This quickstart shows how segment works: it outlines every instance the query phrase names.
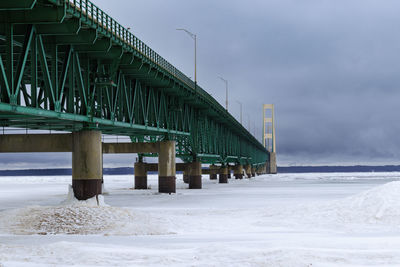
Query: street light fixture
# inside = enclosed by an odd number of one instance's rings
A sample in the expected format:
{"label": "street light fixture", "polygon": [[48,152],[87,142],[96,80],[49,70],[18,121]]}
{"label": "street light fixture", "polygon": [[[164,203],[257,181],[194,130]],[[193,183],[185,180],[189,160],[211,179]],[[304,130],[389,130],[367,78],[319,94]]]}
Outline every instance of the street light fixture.
{"label": "street light fixture", "polygon": [[236,101],[240,106],[240,122],[242,125],[242,103],[240,101]]}
{"label": "street light fixture", "polygon": [[222,77],[220,76],[218,76],[221,80],[225,82],[226,88],[226,109],[228,112],[228,81]]}
{"label": "street light fixture", "polygon": [[250,132],[251,131],[250,126],[250,116],[247,112],[246,114],[248,119],[248,131]]}
{"label": "street light fixture", "polygon": [[175,30],[182,31],[183,31],[187,33],[194,41],[194,68],[195,88],[196,90],[197,84],[197,36],[191,32],[185,29],[181,28]]}

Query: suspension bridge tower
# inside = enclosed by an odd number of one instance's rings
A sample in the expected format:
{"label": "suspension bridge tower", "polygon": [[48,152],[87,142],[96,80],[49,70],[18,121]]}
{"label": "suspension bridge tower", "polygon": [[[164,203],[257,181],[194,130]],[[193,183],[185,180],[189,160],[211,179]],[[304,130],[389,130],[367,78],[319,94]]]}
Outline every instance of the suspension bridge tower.
{"label": "suspension bridge tower", "polygon": [[269,169],[269,173],[275,174],[277,173],[276,156],[276,152],[275,129],[275,123],[274,104],[264,104],[263,107],[263,144],[266,149],[270,152],[270,155],[268,165]]}

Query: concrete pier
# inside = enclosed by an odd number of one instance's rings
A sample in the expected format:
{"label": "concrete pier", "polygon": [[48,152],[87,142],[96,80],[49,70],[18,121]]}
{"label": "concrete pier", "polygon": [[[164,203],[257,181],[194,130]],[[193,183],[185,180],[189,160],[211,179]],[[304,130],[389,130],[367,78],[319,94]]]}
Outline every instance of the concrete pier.
{"label": "concrete pier", "polygon": [[140,162],[136,162],[134,165],[134,180],[135,178],[134,184],[134,188],[137,189],[147,189],[147,176],[146,163]]}
{"label": "concrete pier", "polygon": [[210,165],[209,167],[210,173],[210,180],[217,180],[218,171],[218,167],[214,165]]}
{"label": "concrete pier", "polygon": [[73,135],[72,169],[72,185],[75,197],[80,200],[85,200],[102,193],[102,152],[101,131],[81,131],[79,132],[74,132]]}
{"label": "concrete pier", "polygon": [[159,193],[176,193],[176,176],[175,153],[175,141],[164,141],[160,143],[159,156],[158,168],[159,178],[158,180],[159,184]]}
{"label": "concrete pier", "polygon": [[239,164],[237,165],[236,165],[234,169],[234,173],[235,179],[243,179],[243,166]]}
{"label": "concrete pier", "polygon": [[183,172],[183,182],[187,184],[189,184],[190,166],[191,167],[189,163],[184,169]]}
{"label": "concrete pier", "polygon": [[246,178],[251,178],[252,176],[251,169],[251,165],[247,165],[246,164],[245,169]]}
{"label": "concrete pier", "polygon": [[256,174],[258,175],[262,175],[263,173],[263,166],[258,166],[256,169]]}
{"label": "concrete pier", "polygon": [[201,162],[192,162],[190,165],[189,184],[189,189],[201,189],[202,187],[202,175]]}
{"label": "concrete pier", "polygon": [[228,183],[228,167],[226,166],[221,166],[221,168],[219,170],[219,183]]}
{"label": "concrete pier", "polygon": [[276,158],[276,154],[275,152],[271,152],[270,154],[269,167],[269,173],[272,174],[277,174],[277,167]]}

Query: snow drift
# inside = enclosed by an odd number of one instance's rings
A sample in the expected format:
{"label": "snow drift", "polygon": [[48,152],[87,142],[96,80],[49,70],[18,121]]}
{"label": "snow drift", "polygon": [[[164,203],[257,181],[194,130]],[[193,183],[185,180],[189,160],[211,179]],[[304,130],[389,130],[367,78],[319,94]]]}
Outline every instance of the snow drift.
{"label": "snow drift", "polygon": [[317,231],[324,229],[331,229],[332,231],[351,232],[375,231],[378,226],[386,231],[398,230],[400,226],[400,181],[395,181],[384,184],[359,193],[348,197],[335,200],[323,200],[319,203],[313,202],[289,206],[278,206],[263,210],[263,218],[256,223],[257,226],[269,225],[273,226],[276,218],[280,218],[279,226],[291,229],[313,229]]}
{"label": "snow drift", "polygon": [[400,181],[395,181],[371,189],[360,193],[354,196],[349,197],[342,200],[338,201],[332,206],[331,210],[336,211],[338,218],[345,222],[350,222],[372,224],[381,224],[396,225],[400,226]]}
{"label": "snow drift", "polygon": [[112,235],[141,235],[170,234],[170,232],[163,228],[158,221],[157,218],[151,217],[146,214],[138,212],[134,212],[127,208],[116,207],[112,207],[105,204],[103,196],[100,195],[84,201],[80,201],[75,198],[71,187],[69,187],[69,192],[67,198],[57,206],[33,206],[6,212],[2,212],[0,218],[0,230],[14,234],[23,235],[31,235],[35,234],[44,235],[66,234],[89,235],[95,234]]}

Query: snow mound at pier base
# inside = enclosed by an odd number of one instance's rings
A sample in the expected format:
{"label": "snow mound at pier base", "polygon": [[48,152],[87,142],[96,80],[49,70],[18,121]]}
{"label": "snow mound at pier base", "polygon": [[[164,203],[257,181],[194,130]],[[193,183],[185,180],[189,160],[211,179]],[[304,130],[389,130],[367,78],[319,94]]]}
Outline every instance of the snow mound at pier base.
{"label": "snow mound at pier base", "polygon": [[151,235],[172,234],[164,228],[163,223],[157,218],[149,215],[144,212],[134,212],[128,208],[112,207],[105,204],[103,196],[100,195],[84,201],[80,201],[75,198],[70,187],[67,199],[57,206],[33,206],[11,211],[4,212],[0,213],[0,232],[8,232],[13,234],[26,235],[48,235],[68,234],[83,235]]}

